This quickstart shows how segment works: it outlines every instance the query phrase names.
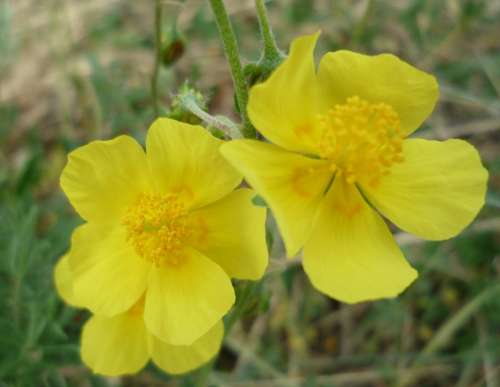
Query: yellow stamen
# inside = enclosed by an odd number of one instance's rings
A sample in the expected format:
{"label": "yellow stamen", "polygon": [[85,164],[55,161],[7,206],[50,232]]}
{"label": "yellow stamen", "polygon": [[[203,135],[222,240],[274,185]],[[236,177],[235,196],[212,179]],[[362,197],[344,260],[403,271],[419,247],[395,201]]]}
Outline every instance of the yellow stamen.
{"label": "yellow stamen", "polygon": [[187,224],[187,211],[179,198],[176,194],[166,194],[166,195],[147,193],[141,193],[134,204],[130,206],[124,217],[122,222],[125,226],[127,230],[127,239],[134,247],[137,253],[143,258],[158,266],[166,263],[176,265],[180,263],[182,258],[182,249],[183,241],[189,236],[189,228]]}
{"label": "yellow stamen", "polygon": [[331,168],[342,174],[348,183],[352,184],[358,181],[365,181],[373,185],[377,184],[381,176],[388,174],[392,165],[403,161],[402,148],[403,136],[401,132],[399,117],[395,110],[389,105],[385,103],[371,103],[356,96],[347,99],[346,103],[334,105],[326,115],[320,117],[320,121],[323,131],[319,146],[320,156],[331,161]]}

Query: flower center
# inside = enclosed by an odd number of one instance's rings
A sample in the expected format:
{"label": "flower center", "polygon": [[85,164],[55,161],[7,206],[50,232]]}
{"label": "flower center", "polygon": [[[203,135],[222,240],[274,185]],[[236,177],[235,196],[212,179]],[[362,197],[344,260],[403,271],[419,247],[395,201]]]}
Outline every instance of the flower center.
{"label": "flower center", "polygon": [[360,181],[375,185],[379,182],[380,177],[389,173],[392,165],[403,161],[402,148],[403,137],[401,131],[399,117],[395,110],[389,105],[385,103],[371,103],[356,96],[347,99],[346,103],[334,105],[326,114],[320,117],[320,123],[322,127],[322,135],[319,145],[320,157],[331,161],[330,168],[345,177],[346,181],[351,184]]}
{"label": "flower center", "polygon": [[181,258],[183,240],[189,235],[189,228],[187,222],[187,211],[177,195],[175,194],[163,194],[141,193],[134,204],[129,207],[122,221],[126,228],[127,232],[127,239],[133,246],[138,254],[143,258],[158,266],[165,263],[178,264]]}

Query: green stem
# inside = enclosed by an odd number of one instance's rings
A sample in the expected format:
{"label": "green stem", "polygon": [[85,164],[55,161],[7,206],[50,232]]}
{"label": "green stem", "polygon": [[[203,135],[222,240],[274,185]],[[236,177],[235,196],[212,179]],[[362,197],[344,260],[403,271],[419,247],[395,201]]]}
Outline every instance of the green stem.
{"label": "green stem", "polygon": [[159,116],[159,107],[160,103],[159,99],[158,84],[159,73],[161,61],[162,39],[162,11],[161,0],[155,0],[155,59],[153,72],[151,80],[151,91],[152,95],[154,112],[155,118]]}
{"label": "green stem", "polygon": [[[227,337],[234,325],[240,318],[243,314],[248,306],[248,302],[252,300],[252,296],[257,288],[259,283],[248,281],[244,286],[238,298],[233,310],[226,318],[224,322],[224,337]],[[198,370],[195,374],[196,385],[203,386],[208,385],[208,382],[217,358],[214,358],[204,366]]]}
{"label": "green stem", "polygon": [[227,337],[234,325],[241,317],[245,311],[248,306],[248,302],[252,300],[252,297],[255,291],[258,286],[258,282],[248,281],[244,286],[244,287],[241,291],[234,309],[231,314],[228,315],[225,322],[225,329],[224,336]]}
{"label": "green stem", "polygon": [[264,59],[272,61],[280,60],[281,56],[280,50],[277,46],[268,18],[267,12],[264,0],[255,0],[255,4],[257,12],[261,34],[264,42]]}
{"label": "green stem", "polygon": [[230,20],[224,5],[223,0],[209,0],[218,28],[221,39],[223,43],[224,50],[230,67],[235,90],[236,98],[242,121],[242,136],[249,138],[255,138],[256,134],[254,129],[249,121],[246,108],[248,100],[248,90],[241,63],[235,34],[232,28]]}

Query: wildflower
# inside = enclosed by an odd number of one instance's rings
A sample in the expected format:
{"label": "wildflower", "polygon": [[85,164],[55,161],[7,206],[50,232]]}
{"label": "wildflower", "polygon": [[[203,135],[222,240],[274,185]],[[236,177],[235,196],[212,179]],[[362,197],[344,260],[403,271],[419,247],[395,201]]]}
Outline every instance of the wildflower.
{"label": "wildflower", "polygon": [[[141,297],[136,304],[127,311],[111,317],[106,317],[94,315],[84,324],[81,341],[81,356],[84,363],[96,373],[111,376],[136,373],[142,369],[150,359],[160,368],[169,373],[174,374],[185,373],[202,365],[212,358],[220,348],[223,335],[223,325],[221,321],[217,322],[209,331],[191,345],[185,346],[175,346],[162,341],[150,333],[145,326],[143,317],[144,305],[144,297]],[[66,255],[57,262],[55,273],[55,282],[59,293],[66,303],[76,307],[83,306],[73,291],[73,281],[71,269],[68,261],[70,255]]]}
{"label": "wildflower", "polygon": [[408,264],[379,212],[402,229],[425,239],[440,240],[454,236],[470,223],[484,203],[487,175],[476,150],[462,140],[434,141],[407,138],[432,111],[438,97],[438,85],[433,77],[388,54],[368,56],[344,50],[328,53],[322,59],[316,72],[313,53],[318,34],[298,38],[292,43],[290,55],[264,83],[254,86],[250,91],[248,111],[251,122],[273,144],[249,140],[236,140],[224,145],[220,150],[266,201],[273,211],[284,240],[288,256],[292,257],[303,247],[303,266],[314,286],[330,296],[346,302],[353,302],[397,295],[416,278],[417,272]]}
{"label": "wildflower", "polygon": [[251,202],[254,192],[248,189],[233,190],[243,179],[218,152],[223,142],[215,138],[202,128],[168,119],[157,119],[149,130],[146,141],[147,155],[132,137],[120,136],[110,141],[95,141],[72,152],[61,177],[61,185],[73,206],[86,222],[73,232],[71,252],[68,259],[73,278],[73,290],[82,304],[98,316],[112,317],[127,312],[145,293],[144,318],[147,329],[158,338],[173,345],[190,345],[206,333],[218,322],[234,303],[234,292],[230,278],[257,279],[261,277],[267,264],[267,251],[265,241],[265,209],[254,206]]}

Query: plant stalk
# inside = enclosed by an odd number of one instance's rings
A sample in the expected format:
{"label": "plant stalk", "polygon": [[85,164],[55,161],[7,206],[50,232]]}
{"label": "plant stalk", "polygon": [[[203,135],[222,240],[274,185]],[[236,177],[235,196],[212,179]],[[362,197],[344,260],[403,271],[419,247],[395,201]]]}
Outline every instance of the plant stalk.
{"label": "plant stalk", "polygon": [[[243,287],[232,312],[227,316],[224,322],[224,337],[227,337],[237,321],[239,320],[244,313],[256,290],[258,285],[257,283],[248,280]],[[217,358],[210,361],[204,366],[195,372],[196,385],[203,386],[208,385],[208,381],[212,372]]]}
{"label": "plant stalk", "polygon": [[212,9],[223,45],[226,57],[230,66],[238,107],[242,122],[242,127],[241,131],[243,136],[247,138],[255,138],[256,133],[249,120],[247,112],[248,90],[241,63],[235,34],[232,27],[229,17],[224,4],[223,0],[208,0]]}
{"label": "plant stalk", "polygon": [[160,68],[161,62],[162,40],[162,9],[161,0],[155,0],[155,58],[153,71],[151,79],[151,91],[153,103],[154,114],[155,118],[159,116],[159,109],[160,103],[159,99],[158,82]]}
{"label": "plant stalk", "polygon": [[265,4],[265,0],[255,0],[255,5],[257,12],[261,34],[264,42],[264,50],[263,55],[265,60],[272,61],[279,61],[281,58],[281,54],[279,49],[276,43],[269,21]]}

